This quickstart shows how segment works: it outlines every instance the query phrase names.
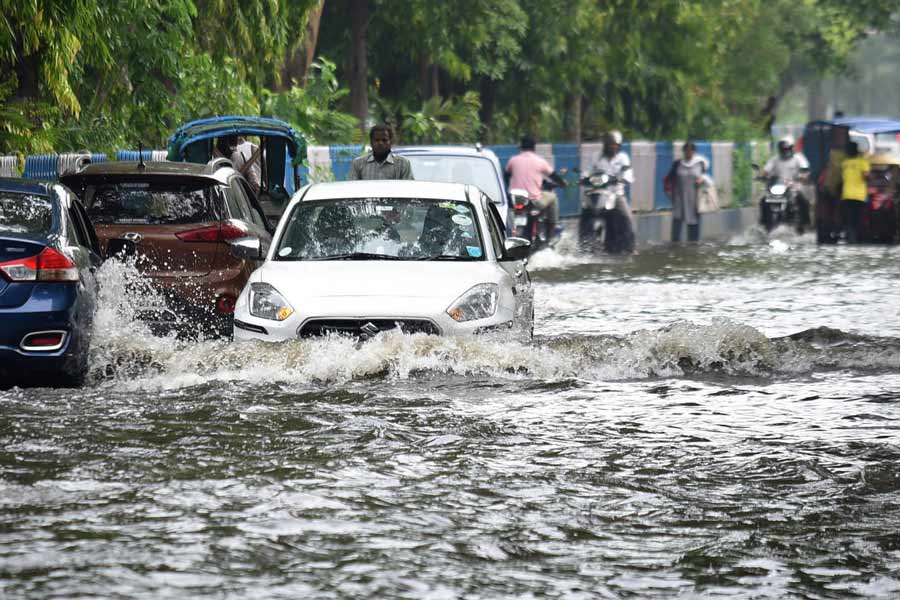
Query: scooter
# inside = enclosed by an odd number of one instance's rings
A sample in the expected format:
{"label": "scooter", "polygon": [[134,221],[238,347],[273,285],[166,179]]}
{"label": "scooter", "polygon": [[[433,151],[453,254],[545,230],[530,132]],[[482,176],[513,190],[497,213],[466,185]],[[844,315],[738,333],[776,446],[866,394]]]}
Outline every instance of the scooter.
{"label": "scooter", "polygon": [[629,253],[635,250],[635,238],[629,217],[616,206],[620,187],[623,180],[616,176],[605,173],[598,173],[581,179],[580,183],[585,187],[585,198],[579,220],[579,241],[582,249],[593,252],[604,251],[610,253]]}

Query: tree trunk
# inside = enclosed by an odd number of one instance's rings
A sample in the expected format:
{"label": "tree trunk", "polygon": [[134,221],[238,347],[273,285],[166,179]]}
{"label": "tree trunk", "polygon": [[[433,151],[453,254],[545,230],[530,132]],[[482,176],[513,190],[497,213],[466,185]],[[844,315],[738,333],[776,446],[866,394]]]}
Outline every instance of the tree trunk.
{"label": "tree trunk", "polygon": [[491,133],[491,125],[494,113],[496,100],[496,82],[488,76],[482,76],[480,83],[480,90],[481,106],[479,114],[485,132]]}
{"label": "tree trunk", "polygon": [[324,8],[325,0],[319,0],[318,4],[309,10],[308,20],[302,43],[289,54],[281,71],[281,76],[279,84],[276,89],[280,91],[287,91],[292,87],[295,80],[300,86],[304,84],[315,56],[322,15]]}
{"label": "tree trunk", "polygon": [[39,79],[40,63],[38,53],[23,56],[20,51],[19,58],[14,67],[17,80],[17,87],[12,97],[19,99],[35,99],[39,97]]}
{"label": "tree trunk", "polygon": [[821,80],[817,79],[809,84],[808,89],[808,100],[807,104],[808,114],[808,119],[811,121],[825,118],[826,106],[827,103],[824,94]]}
{"label": "tree trunk", "polygon": [[431,57],[424,56],[419,58],[419,76],[421,93],[423,102],[433,97],[440,95],[439,76],[439,70],[437,65],[431,62]]}
{"label": "tree trunk", "polygon": [[365,134],[366,130],[366,121],[368,116],[367,43],[366,37],[369,18],[369,9],[368,0],[348,0],[348,9],[350,14],[351,28],[350,61],[350,74],[349,78],[351,113],[359,119],[361,131]]}
{"label": "tree trunk", "polygon": [[582,93],[573,93],[566,96],[566,134],[569,141],[580,144],[582,140]]}
{"label": "tree trunk", "polygon": [[436,97],[440,96],[439,73],[439,67],[435,64],[431,64],[429,69],[430,71],[430,82],[429,97]]}

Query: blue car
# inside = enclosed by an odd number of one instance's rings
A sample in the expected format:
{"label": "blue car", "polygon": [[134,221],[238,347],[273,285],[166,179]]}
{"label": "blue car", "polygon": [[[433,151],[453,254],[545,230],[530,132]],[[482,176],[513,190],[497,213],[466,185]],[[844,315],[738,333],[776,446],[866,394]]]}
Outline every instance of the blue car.
{"label": "blue car", "polygon": [[76,387],[84,382],[88,369],[88,355],[98,287],[93,271],[101,264],[100,248],[91,222],[77,197],[62,185],[15,179],[0,178],[0,388],[18,384],[57,384]]}

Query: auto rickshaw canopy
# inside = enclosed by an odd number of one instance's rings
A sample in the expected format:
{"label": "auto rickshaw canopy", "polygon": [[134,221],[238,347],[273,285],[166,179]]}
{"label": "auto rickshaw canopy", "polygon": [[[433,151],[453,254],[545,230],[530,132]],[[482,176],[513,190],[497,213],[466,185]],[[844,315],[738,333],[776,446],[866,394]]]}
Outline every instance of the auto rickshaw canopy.
{"label": "auto rickshaw canopy", "polygon": [[270,200],[281,203],[286,201],[300,184],[300,166],[306,154],[307,143],[305,137],[284,121],[271,118],[248,116],[222,116],[191,121],[178,128],[167,141],[167,160],[200,163],[208,163],[213,157],[215,139],[230,136],[259,136],[263,148],[264,174],[263,189]]}

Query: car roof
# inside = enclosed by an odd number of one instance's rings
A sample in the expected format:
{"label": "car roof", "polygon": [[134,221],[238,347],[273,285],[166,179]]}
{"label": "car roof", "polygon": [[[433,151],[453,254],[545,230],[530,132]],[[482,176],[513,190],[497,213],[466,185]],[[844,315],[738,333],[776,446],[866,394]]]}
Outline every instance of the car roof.
{"label": "car roof", "polygon": [[[199,179],[207,180],[211,183],[226,183],[230,174],[234,172],[233,168],[208,164],[202,164],[186,162],[162,161],[149,161],[141,163],[134,161],[116,161],[90,164],[76,171],[64,173],[59,179],[63,182],[88,178],[94,178],[113,177],[117,179],[124,179],[130,176],[143,180],[157,178],[170,180],[174,178]],[[221,161],[220,165],[228,164]]]}
{"label": "car roof", "polygon": [[51,183],[41,182],[18,178],[0,178],[0,191],[10,193],[17,193],[37,195],[50,196]]}
{"label": "car roof", "polygon": [[496,154],[491,150],[487,148],[474,146],[452,145],[447,146],[439,145],[423,145],[421,146],[404,146],[392,148],[392,152],[399,155],[408,154],[429,154],[447,156],[470,156],[497,159]]}
{"label": "car roof", "polygon": [[356,181],[317,183],[309,186],[302,198],[303,201],[321,200],[347,198],[428,198],[463,201],[468,201],[470,192],[478,189],[473,186],[455,183],[444,183],[409,180],[362,180]]}

